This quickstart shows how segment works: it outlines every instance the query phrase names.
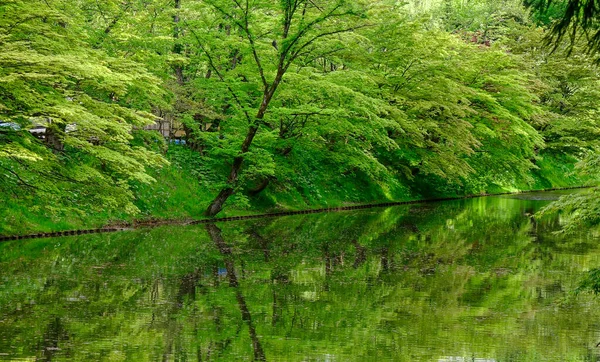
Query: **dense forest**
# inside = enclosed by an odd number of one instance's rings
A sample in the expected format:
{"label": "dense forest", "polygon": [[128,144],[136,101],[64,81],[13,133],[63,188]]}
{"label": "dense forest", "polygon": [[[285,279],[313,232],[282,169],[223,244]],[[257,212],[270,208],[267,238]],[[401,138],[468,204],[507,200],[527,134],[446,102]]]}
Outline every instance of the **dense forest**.
{"label": "dense forest", "polygon": [[[520,0],[355,0],[202,0],[2,0],[0,4],[0,192],[4,204],[0,210],[0,235],[64,229],[138,219],[172,219],[362,203],[482,194],[596,184],[599,178],[600,78],[596,51],[600,37],[595,31],[594,1],[535,1],[525,4]],[[569,196],[550,208],[572,210],[570,228],[599,222],[600,203],[593,192]]]}

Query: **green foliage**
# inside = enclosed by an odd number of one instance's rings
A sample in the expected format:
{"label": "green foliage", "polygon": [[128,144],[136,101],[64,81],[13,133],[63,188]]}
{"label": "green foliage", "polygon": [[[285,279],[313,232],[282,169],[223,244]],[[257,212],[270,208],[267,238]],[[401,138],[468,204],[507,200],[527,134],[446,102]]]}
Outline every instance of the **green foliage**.
{"label": "green foliage", "polygon": [[[73,207],[80,210],[109,210],[124,209],[131,214],[136,212],[128,182],[150,182],[154,180],[146,173],[146,167],[165,163],[160,156],[144,147],[132,145],[132,127],[142,127],[152,122],[155,118],[149,111],[162,94],[157,80],[135,62],[111,57],[88,42],[87,34],[80,21],[80,9],[66,2],[56,1],[11,1],[0,4],[0,13],[5,14],[0,22],[0,119],[15,126],[0,129],[0,168],[2,172],[2,193],[5,197],[46,199],[49,208],[60,207]],[[44,141],[33,138],[27,131],[35,126],[46,127]]]}
{"label": "green foliage", "polygon": [[[74,4],[53,0],[43,6],[16,0],[2,5],[2,11],[16,16],[2,18],[0,119],[12,122],[0,129],[1,192],[17,204],[47,205],[48,211],[71,205],[73,213],[105,210],[108,218],[130,218],[115,210],[142,211],[142,217],[196,217],[209,202],[208,194],[232,196],[230,213],[275,208],[296,208],[359,202],[449,196],[576,185],[592,179],[593,168],[580,175],[569,174],[576,162],[595,158],[599,135],[598,114],[600,74],[581,42],[571,46],[572,58],[561,56],[570,46],[561,44],[554,53],[542,46],[544,30],[518,0],[488,1],[410,1],[405,4],[387,0],[365,2],[331,1],[239,2],[227,0],[205,1],[78,1]],[[175,125],[169,137],[185,132],[186,149],[166,143],[155,133],[141,129],[160,117]],[[46,125],[51,135],[41,142],[26,131],[36,124]],[[163,170],[157,169],[165,152],[174,164]],[[176,205],[188,205],[193,199],[197,204],[178,211]]]}
{"label": "green foliage", "polygon": [[547,43],[557,47],[568,37],[570,44],[571,52],[576,43],[582,40],[587,43],[586,47],[588,52],[595,53],[600,49],[600,31],[598,26],[600,15],[600,9],[594,0],[525,0],[524,3],[535,11],[539,19],[547,22],[552,21],[552,31],[546,39]]}
{"label": "green foliage", "polygon": [[596,269],[589,271],[581,281],[576,291],[577,293],[586,292],[592,292],[597,295],[600,294],[600,269]]}
{"label": "green foliage", "polygon": [[533,361],[586,361],[598,338],[594,332],[600,312],[600,301],[589,294],[572,295],[584,270],[597,267],[600,254],[597,239],[585,234],[567,237],[553,234],[560,226],[557,215],[537,221],[523,214],[534,212],[556,194],[539,194],[462,200],[442,203],[257,220],[219,225],[220,231],[209,234],[203,226],[173,226],[116,233],[0,243],[0,349],[12,359],[47,358],[73,361],[104,360],[252,360],[258,344],[269,361],[339,360],[350,361],[437,361],[446,358]]}

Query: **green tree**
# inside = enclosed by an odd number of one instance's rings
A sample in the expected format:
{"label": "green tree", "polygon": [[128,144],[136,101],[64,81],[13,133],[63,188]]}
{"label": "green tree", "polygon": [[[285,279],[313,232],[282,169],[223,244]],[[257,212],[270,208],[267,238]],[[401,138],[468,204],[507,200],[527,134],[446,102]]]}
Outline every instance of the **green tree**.
{"label": "green tree", "polygon": [[[85,205],[94,205],[106,210],[123,208],[128,212],[135,212],[130,181],[151,183],[152,179],[145,168],[165,163],[161,156],[143,147],[133,145],[133,131],[153,122],[155,117],[149,112],[153,104],[158,104],[163,93],[160,89],[158,79],[149,74],[139,63],[109,56],[102,50],[95,47],[86,28],[82,26],[82,14],[79,7],[64,1],[15,1],[0,3],[0,119],[9,126],[0,128],[0,168],[3,174],[0,184],[4,192],[23,197],[32,194],[51,200],[66,201],[63,205],[81,209]],[[42,140],[34,138],[28,130],[40,125],[45,128]]]}
{"label": "green tree", "polygon": [[538,18],[541,20],[551,24],[552,31],[547,38],[547,43],[553,45],[556,49],[562,41],[567,38],[571,45],[571,52],[575,44],[583,38],[587,45],[587,50],[592,53],[596,53],[600,48],[600,30],[599,26],[600,7],[596,1],[592,0],[525,0],[524,3],[535,11]]}
{"label": "green tree", "polygon": [[[567,0],[563,1],[541,0],[530,0],[525,3],[536,11],[539,17],[546,17],[552,26],[552,32],[546,39],[547,45],[551,46],[554,52],[563,51],[570,57],[553,70],[559,75],[555,78],[559,82],[559,97],[548,97],[548,100],[555,100],[558,106],[557,113],[563,115],[563,121],[554,129],[553,140],[564,147],[575,148],[582,160],[578,165],[578,171],[590,178],[590,184],[598,185],[600,170],[599,156],[600,152],[600,126],[597,122],[598,110],[597,103],[599,79],[597,67],[590,64],[594,62],[593,58],[600,47],[600,31],[598,24],[600,9],[597,2],[585,0]],[[587,193],[566,197],[548,207],[545,212],[562,210],[568,213],[568,222],[564,229],[568,231],[574,231],[583,226],[596,225],[600,224],[600,202],[597,188]]]}
{"label": "green tree", "polygon": [[237,189],[243,162],[261,126],[278,89],[290,67],[302,56],[310,55],[321,40],[328,37],[350,31],[360,26],[341,21],[350,17],[358,18],[358,12],[347,1],[321,2],[294,0],[277,3],[265,2],[210,1],[203,5],[205,17],[201,20],[204,24],[216,22],[219,26],[197,28],[190,20],[187,28],[193,35],[213,77],[209,79],[212,83],[217,82],[230,99],[227,104],[235,121],[245,123],[245,131],[241,131],[241,143],[233,157],[227,182],[209,206],[205,214],[212,217],[221,211],[225,202]]}

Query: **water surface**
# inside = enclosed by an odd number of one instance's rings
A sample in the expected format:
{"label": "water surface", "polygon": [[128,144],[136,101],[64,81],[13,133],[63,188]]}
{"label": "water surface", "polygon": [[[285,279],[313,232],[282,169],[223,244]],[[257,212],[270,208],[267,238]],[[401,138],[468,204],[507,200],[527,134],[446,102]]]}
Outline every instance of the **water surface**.
{"label": "water surface", "polygon": [[588,230],[568,236],[554,234],[560,227],[560,217],[556,215],[537,221],[530,216],[561,193],[539,193],[474,199],[368,210],[295,216],[209,226],[167,227],[118,233],[8,242],[0,245],[0,360],[113,361],[233,361],[237,360],[314,361],[599,361],[600,355],[600,297],[573,293],[586,270],[600,267],[599,237]]}

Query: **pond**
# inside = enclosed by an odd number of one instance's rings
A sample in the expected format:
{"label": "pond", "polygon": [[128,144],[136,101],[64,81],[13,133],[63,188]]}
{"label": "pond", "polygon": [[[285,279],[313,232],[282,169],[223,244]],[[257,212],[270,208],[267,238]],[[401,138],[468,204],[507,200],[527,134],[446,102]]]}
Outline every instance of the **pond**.
{"label": "pond", "polygon": [[600,361],[600,297],[575,291],[586,271],[600,267],[600,247],[598,235],[584,229],[577,235],[559,235],[560,216],[554,215],[538,220],[529,217],[561,193],[534,193],[355,211],[305,215],[204,226],[171,226],[116,233],[6,242],[0,245],[0,360],[111,361],[235,361],[240,360],[303,361]]}

